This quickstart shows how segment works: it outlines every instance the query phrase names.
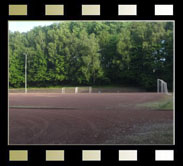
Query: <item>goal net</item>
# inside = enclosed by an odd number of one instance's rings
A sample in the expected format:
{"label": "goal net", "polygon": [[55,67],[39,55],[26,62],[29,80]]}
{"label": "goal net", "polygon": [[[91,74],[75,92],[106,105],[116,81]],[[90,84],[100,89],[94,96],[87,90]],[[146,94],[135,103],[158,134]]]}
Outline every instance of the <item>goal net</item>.
{"label": "goal net", "polygon": [[168,94],[168,90],[167,83],[161,79],[157,79],[157,93],[164,93]]}

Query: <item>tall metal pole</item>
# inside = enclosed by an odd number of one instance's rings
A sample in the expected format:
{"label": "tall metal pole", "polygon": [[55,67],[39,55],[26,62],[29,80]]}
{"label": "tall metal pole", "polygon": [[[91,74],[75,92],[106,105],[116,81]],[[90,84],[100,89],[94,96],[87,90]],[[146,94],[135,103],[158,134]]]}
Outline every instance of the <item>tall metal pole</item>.
{"label": "tall metal pole", "polygon": [[27,93],[27,54],[25,54],[25,93]]}

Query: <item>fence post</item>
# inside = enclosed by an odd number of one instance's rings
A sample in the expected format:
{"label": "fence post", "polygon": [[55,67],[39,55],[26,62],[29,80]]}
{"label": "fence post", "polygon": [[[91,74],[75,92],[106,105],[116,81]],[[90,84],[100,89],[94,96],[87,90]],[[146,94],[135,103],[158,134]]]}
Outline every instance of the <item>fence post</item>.
{"label": "fence post", "polygon": [[78,87],[75,87],[75,94],[79,93],[78,92]]}
{"label": "fence post", "polygon": [[62,88],[62,94],[65,93],[65,88]]}
{"label": "fence post", "polygon": [[92,87],[89,87],[89,93],[92,93]]}

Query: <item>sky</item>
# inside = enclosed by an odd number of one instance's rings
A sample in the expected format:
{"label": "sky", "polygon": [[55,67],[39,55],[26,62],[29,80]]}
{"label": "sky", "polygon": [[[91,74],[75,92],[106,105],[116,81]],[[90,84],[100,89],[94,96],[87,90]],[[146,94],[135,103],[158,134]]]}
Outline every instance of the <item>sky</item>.
{"label": "sky", "polygon": [[34,27],[39,26],[47,26],[52,24],[55,23],[62,22],[60,21],[9,21],[9,30],[13,32],[18,31],[22,33],[23,32],[27,32],[34,28]]}

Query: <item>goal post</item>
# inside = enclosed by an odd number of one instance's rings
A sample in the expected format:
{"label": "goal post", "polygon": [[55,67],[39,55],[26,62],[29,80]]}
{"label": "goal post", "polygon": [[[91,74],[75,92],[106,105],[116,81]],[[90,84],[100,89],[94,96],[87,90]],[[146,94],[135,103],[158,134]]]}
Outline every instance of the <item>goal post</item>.
{"label": "goal post", "polygon": [[168,89],[167,84],[164,80],[160,79],[157,79],[157,93],[163,93],[168,94]]}

